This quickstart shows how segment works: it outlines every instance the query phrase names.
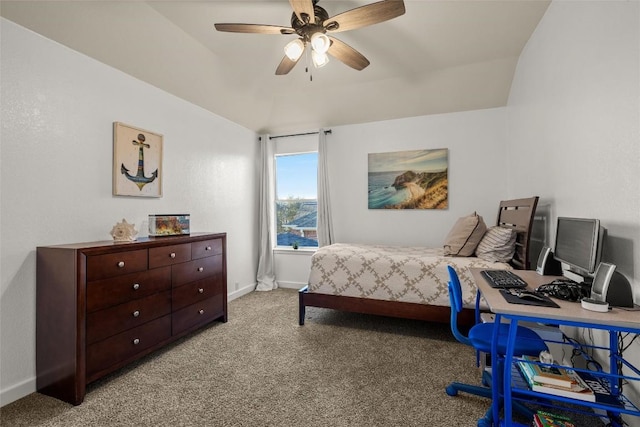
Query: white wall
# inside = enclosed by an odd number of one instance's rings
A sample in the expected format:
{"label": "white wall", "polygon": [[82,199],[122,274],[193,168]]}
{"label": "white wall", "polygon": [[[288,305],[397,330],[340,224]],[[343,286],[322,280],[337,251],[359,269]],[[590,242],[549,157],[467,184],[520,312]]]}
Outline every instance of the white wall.
{"label": "white wall", "polygon": [[[505,110],[501,108],[410,118],[333,128],[331,135],[327,135],[332,211],[335,235],[338,242],[358,242],[365,243],[436,247],[441,246],[448,232],[458,217],[477,211],[489,226],[494,224],[497,218],[498,202],[507,197],[507,176],[504,166],[506,162],[505,143]],[[449,208],[444,210],[378,210],[368,209],[368,154],[419,149],[433,149],[447,148],[449,152]],[[514,196],[525,197],[535,195],[520,191]]]}
{"label": "white wall", "polygon": [[[609,233],[602,260],[613,262],[634,286],[635,302],[640,302],[640,143],[640,9],[638,1],[607,1],[577,2],[553,1],[520,57],[507,108],[510,172],[509,192],[521,191],[539,194],[550,207],[552,224],[557,216],[598,217]],[[639,343],[635,343],[625,353],[636,365],[640,364]],[[629,424],[640,426],[639,417],[629,417]],[[640,401],[638,384],[632,394],[635,402]],[[601,335],[595,334],[596,341],[607,339]]]}
{"label": "white wall", "polygon": [[[2,19],[0,23],[2,60],[1,77],[2,90],[0,256],[1,279],[0,394],[2,405],[35,390],[35,248],[42,245],[112,239],[109,233],[113,225],[125,218],[139,229],[150,213],[191,213],[191,231],[228,232],[228,283],[230,293],[254,288],[257,259],[257,137],[254,133],[116,70]],[[113,197],[112,192],[112,124],[119,121],[164,135],[163,197],[156,199]]]}
{"label": "white wall", "polygon": [[296,250],[290,249],[276,249],[274,252],[274,265],[277,283],[280,288],[284,288],[299,289],[305,286],[308,282],[309,274],[311,266],[311,257],[315,251],[311,249],[300,249]]}
{"label": "white wall", "polygon": [[640,301],[640,163],[640,19],[638,2],[603,1],[599,2],[553,2],[522,54],[514,80],[508,106],[509,162],[511,166],[509,192],[520,190],[540,194],[552,208],[552,216],[599,217],[609,234],[604,256],[634,283],[636,301]]}

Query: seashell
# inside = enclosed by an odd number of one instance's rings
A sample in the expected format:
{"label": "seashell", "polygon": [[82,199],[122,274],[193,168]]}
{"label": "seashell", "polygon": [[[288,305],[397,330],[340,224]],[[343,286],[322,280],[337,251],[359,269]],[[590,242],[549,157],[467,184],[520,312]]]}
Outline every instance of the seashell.
{"label": "seashell", "polygon": [[115,242],[129,242],[136,240],[135,236],[139,233],[135,229],[135,224],[129,224],[124,217],[122,221],[114,225],[110,233],[113,238]]}

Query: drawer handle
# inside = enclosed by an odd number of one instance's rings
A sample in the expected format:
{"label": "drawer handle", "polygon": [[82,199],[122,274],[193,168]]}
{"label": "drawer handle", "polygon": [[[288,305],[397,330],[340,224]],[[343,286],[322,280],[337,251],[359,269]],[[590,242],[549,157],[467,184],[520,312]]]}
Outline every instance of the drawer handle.
{"label": "drawer handle", "polygon": [[132,313],[133,317],[139,317],[140,313],[141,312],[137,310]]}
{"label": "drawer handle", "polygon": [[205,269],[203,267],[199,267],[197,270],[199,272],[201,272]]}
{"label": "drawer handle", "polygon": [[199,313],[200,315],[204,314],[204,310],[202,309],[198,311],[200,312]]}
{"label": "drawer handle", "polygon": [[132,286],[134,290],[138,290],[140,287],[141,286],[137,283],[134,283],[136,284],[132,284],[134,285]]}
{"label": "drawer handle", "polygon": [[138,345],[140,342],[141,341],[137,338],[133,340],[133,344],[136,345]]}
{"label": "drawer handle", "polygon": [[200,294],[204,293],[204,289],[203,288],[199,288],[198,291]]}
{"label": "drawer handle", "polygon": [[117,266],[120,268],[123,268],[125,266],[125,262],[123,261],[119,261],[121,262],[118,262]]}
{"label": "drawer handle", "polygon": [[172,258],[172,259],[176,257],[176,253],[172,252],[171,254],[170,252],[170,258]]}
{"label": "drawer handle", "polygon": [[204,249],[207,251],[213,250],[212,249],[212,247],[210,246],[208,246]]}

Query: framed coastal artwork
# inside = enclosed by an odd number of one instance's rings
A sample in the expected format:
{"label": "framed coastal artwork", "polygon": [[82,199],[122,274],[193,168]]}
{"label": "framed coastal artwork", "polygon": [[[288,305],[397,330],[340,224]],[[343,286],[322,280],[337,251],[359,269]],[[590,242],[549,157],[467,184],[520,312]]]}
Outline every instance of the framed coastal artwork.
{"label": "framed coastal artwork", "polygon": [[162,135],[118,122],[114,122],[113,176],[113,194],[117,196],[152,197],[162,197],[162,153],[163,139]]}
{"label": "framed coastal artwork", "polygon": [[368,154],[368,209],[448,209],[448,149],[426,149],[418,150]]}

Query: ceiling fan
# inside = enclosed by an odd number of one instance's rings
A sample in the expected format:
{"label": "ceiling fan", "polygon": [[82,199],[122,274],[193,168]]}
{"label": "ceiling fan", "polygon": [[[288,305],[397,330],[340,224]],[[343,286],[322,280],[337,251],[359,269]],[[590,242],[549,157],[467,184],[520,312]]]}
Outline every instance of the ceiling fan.
{"label": "ceiling fan", "polygon": [[291,27],[285,27],[273,25],[233,23],[215,23],[216,30],[226,32],[269,34],[295,35],[300,36],[285,46],[285,55],[276,70],[276,75],[283,75],[288,73],[297,63],[307,48],[311,51],[311,58],[314,65],[319,68],[328,62],[328,54],[357,70],[361,70],[370,65],[368,59],[350,46],[329,34],[351,30],[371,25],[392,19],[406,13],[403,0],[385,0],[359,7],[330,17],[325,9],[317,5],[318,0],[289,0],[294,12],[291,17]]}

